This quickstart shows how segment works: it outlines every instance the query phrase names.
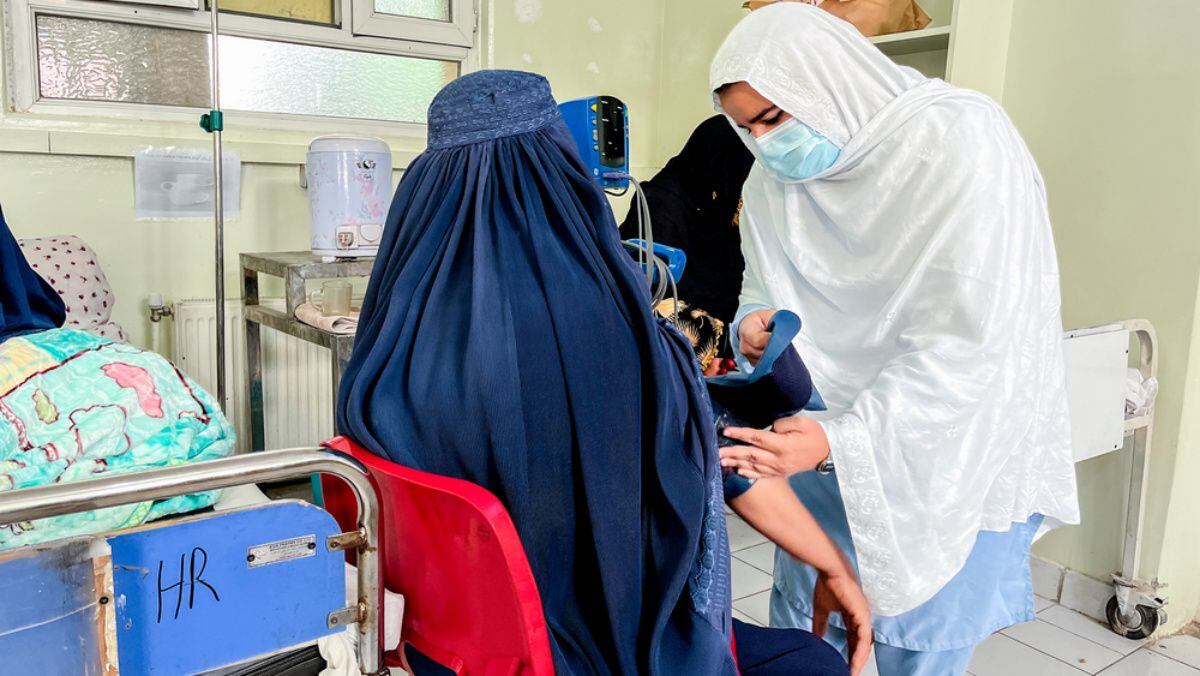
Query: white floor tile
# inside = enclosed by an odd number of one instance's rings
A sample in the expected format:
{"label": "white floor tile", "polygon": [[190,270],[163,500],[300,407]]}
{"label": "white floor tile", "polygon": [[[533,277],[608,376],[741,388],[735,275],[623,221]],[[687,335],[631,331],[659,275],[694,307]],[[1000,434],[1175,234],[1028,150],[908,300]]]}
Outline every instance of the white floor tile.
{"label": "white floor tile", "polygon": [[1200,668],[1200,639],[1193,636],[1180,635],[1166,638],[1148,647],[1150,650],[1196,668]]}
{"label": "white floor tile", "polygon": [[1114,593],[1112,584],[1093,579],[1074,571],[1066,571],[1063,578],[1062,591],[1059,601],[1060,605],[1098,620],[1103,620],[1105,616],[1105,606]]}
{"label": "white floor tile", "polygon": [[769,574],[773,574],[776,546],[772,543],[768,542],[738,551],[735,555],[736,557],[760,570]]}
{"label": "white floor tile", "polygon": [[770,591],[766,591],[735,601],[733,605],[735,611],[739,612],[751,618],[753,621],[761,626],[768,626],[770,618],[769,613],[769,609]]}
{"label": "white floor tile", "polygon": [[1065,663],[1051,657],[1002,634],[997,634],[984,641],[976,650],[967,671],[977,676],[1080,676],[1082,672]]}
{"label": "white floor tile", "polygon": [[1055,564],[1031,556],[1031,572],[1035,594],[1056,601],[1059,597],[1063,569]]}
{"label": "white floor tile", "polygon": [[763,626],[762,623],[747,615],[740,611],[735,607],[732,614],[734,618],[748,624],[759,626]]}
{"label": "white floor tile", "polygon": [[772,577],[748,564],[737,559],[732,559],[732,598],[736,600],[771,589],[773,581]]}
{"label": "white floor tile", "polygon": [[1007,628],[1002,633],[1028,646],[1062,661],[1088,673],[1094,674],[1113,664],[1123,657],[1122,653],[1107,648],[1071,633],[1046,621],[1039,620]]}
{"label": "white floor tile", "polygon": [[1146,649],[1142,649],[1123,659],[1119,662],[1101,672],[1101,676],[1200,676],[1200,669],[1196,669]]}
{"label": "white floor tile", "polygon": [[1055,603],[1050,599],[1035,595],[1034,598],[1034,605],[1035,613],[1040,613],[1047,609],[1055,606]]}
{"label": "white floor tile", "polygon": [[767,538],[759,533],[735,515],[731,515],[727,517],[727,525],[731,551],[736,552],[768,541]]}
{"label": "white floor tile", "polygon": [[1049,608],[1039,612],[1038,618],[1088,640],[1125,655],[1130,654],[1143,646],[1144,642],[1127,639],[1114,633],[1107,625],[1102,624],[1091,618],[1055,604]]}

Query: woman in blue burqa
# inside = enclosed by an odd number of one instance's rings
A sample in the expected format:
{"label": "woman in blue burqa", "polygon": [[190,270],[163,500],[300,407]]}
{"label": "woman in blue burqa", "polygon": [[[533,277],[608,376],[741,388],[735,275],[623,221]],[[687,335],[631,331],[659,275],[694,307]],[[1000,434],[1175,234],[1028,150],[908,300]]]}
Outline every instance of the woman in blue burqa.
{"label": "woman in blue burqa", "polygon": [[[460,78],[443,89],[430,106],[428,150],[409,166],[397,191],[363,306],[354,352],[342,382],[338,412],[340,430],[373,452],[405,466],[475,482],[497,495],[515,522],[539,588],[559,674],[737,674],[843,674],[847,664],[811,633],[750,627],[731,620],[730,566],[716,437],[710,407],[690,343],[650,312],[647,282],[623,246],[607,200],[581,162],[544,77],[511,71],[484,71]],[[859,621],[870,644],[865,602],[840,556],[783,483],[761,482],[730,504],[770,537],[780,535],[784,549],[826,570],[823,583],[832,607]],[[795,510],[779,518],[787,533],[770,533],[770,510]],[[729,646],[736,633],[738,667]],[[812,529],[795,529],[806,518]]]}

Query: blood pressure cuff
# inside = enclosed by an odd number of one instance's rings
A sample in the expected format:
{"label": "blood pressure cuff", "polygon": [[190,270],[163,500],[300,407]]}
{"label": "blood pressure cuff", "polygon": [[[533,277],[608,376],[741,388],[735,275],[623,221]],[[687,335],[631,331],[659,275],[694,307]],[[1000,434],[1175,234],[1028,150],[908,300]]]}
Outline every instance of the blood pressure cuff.
{"label": "blood pressure cuff", "polygon": [[802,327],[799,317],[790,311],[775,312],[768,329],[771,335],[763,354],[752,373],[734,373],[706,378],[707,388],[713,403],[744,426],[759,429],[767,428],[776,420],[804,410],[825,410],[824,403],[814,390],[809,371],[791,343]]}
{"label": "blood pressure cuff", "polygon": [[[738,474],[737,468],[723,467],[722,472],[724,501],[728,503],[745,493],[753,486],[755,480],[746,478]],[[725,437],[722,430],[727,427],[743,427],[745,423],[733,416],[715,401],[713,405],[714,420],[718,433],[718,444],[720,448],[741,443],[736,440]]]}

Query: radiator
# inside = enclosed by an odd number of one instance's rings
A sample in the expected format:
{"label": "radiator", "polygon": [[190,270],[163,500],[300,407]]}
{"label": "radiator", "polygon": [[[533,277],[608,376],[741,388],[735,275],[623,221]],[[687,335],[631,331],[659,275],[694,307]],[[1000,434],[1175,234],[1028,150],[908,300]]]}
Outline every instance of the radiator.
{"label": "radiator", "polygon": [[[260,332],[262,336],[265,443],[267,449],[312,446],[333,436],[333,395],[331,387],[331,355],[326,349],[265,327]],[[175,303],[173,352],[176,363],[182,371],[215,396],[216,390],[216,366],[215,345],[216,305],[213,300],[188,300]],[[241,301],[228,301],[226,305],[226,379],[229,404],[226,413],[237,432],[239,450],[250,450],[250,429],[244,324]],[[284,301],[267,299],[262,304],[282,310]]]}

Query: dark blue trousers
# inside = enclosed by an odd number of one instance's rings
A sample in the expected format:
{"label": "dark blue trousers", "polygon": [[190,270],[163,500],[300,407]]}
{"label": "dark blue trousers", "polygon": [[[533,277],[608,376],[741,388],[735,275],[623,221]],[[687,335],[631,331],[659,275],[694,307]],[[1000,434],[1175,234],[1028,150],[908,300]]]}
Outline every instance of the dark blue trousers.
{"label": "dark blue trousers", "polygon": [[741,676],[848,676],[849,666],[836,649],[812,633],[804,630],[767,628],[750,625],[734,619],[733,626],[738,665]]}

